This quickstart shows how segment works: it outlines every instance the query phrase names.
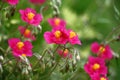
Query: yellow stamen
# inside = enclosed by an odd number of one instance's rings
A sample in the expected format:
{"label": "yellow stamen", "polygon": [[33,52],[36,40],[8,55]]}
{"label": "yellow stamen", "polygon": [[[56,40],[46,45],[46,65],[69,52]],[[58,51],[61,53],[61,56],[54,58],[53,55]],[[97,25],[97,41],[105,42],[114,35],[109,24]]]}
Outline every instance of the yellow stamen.
{"label": "yellow stamen", "polygon": [[62,34],[61,33],[58,29],[57,32],[56,30],[54,34],[56,38],[60,38]]}
{"label": "yellow stamen", "polygon": [[26,57],[26,54],[22,54],[23,57]]}
{"label": "yellow stamen", "polygon": [[31,35],[30,34],[31,31],[28,29],[26,29],[24,33],[24,37],[25,36]]}
{"label": "yellow stamen", "polygon": [[34,18],[35,14],[31,12],[30,11],[27,15],[28,19],[31,20]]}
{"label": "yellow stamen", "polygon": [[106,78],[102,77],[101,76],[100,80],[106,80]]}
{"label": "yellow stamen", "polygon": [[101,53],[103,53],[105,51],[105,47],[104,46],[100,46],[99,51]]}
{"label": "yellow stamen", "polygon": [[54,20],[55,25],[58,26],[59,26],[60,22],[60,19],[58,18]]}
{"label": "yellow stamen", "polygon": [[18,49],[21,50],[23,48],[24,44],[23,42],[18,42],[17,45]]}
{"label": "yellow stamen", "polygon": [[96,63],[92,66],[93,70],[98,70],[100,67],[101,66],[97,63]]}
{"label": "yellow stamen", "polygon": [[72,31],[70,32],[70,36],[68,37],[72,38],[76,36],[76,33]]}

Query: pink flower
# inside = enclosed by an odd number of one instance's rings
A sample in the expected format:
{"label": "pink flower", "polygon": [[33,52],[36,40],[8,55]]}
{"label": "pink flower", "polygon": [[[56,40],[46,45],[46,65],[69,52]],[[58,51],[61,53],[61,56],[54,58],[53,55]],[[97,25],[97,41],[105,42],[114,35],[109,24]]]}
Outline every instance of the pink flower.
{"label": "pink flower", "polygon": [[77,44],[81,45],[81,41],[79,40],[78,36],[74,31],[70,30],[68,30],[69,34],[69,41],[72,45]]}
{"label": "pink flower", "polygon": [[18,27],[18,28],[21,34],[22,35],[26,38],[28,38],[32,40],[36,40],[35,36],[33,35],[30,29],[27,29],[21,26]]}
{"label": "pink flower", "polygon": [[42,4],[47,0],[29,0],[31,3],[36,4]]}
{"label": "pink flower", "polygon": [[91,76],[91,79],[94,80],[108,80],[108,78],[104,75],[95,74]]}
{"label": "pink flower", "polygon": [[104,59],[98,57],[94,57],[90,56],[87,63],[84,65],[84,69],[91,77],[96,74],[100,75],[104,75],[107,74],[107,66],[106,68]]}
{"label": "pink flower", "polygon": [[72,54],[70,54],[68,49],[63,50],[65,51],[61,50],[58,50],[58,54],[62,57],[65,58],[69,57],[67,58],[72,58]]}
{"label": "pink flower", "polygon": [[58,27],[62,27],[65,28],[66,24],[67,23],[63,20],[59,18],[55,18],[57,17],[48,19],[48,22],[50,25],[51,26],[54,28]]}
{"label": "pink flower", "polygon": [[39,25],[42,20],[42,15],[41,14],[37,14],[36,11],[30,8],[26,8],[25,10],[19,10],[19,11],[21,15],[22,20],[32,25],[37,26]]}
{"label": "pink flower", "polygon": [[32,45],[29,41],[25,41],[25,42],[20,41],[20,39],[16,38],[12,38],[8,40],[8,43],[11,49],[12,49],[13,55],[17,57],[24,56],[32,56],[32,50],[33,46]]}
{"label": "pink flower", "polygon": [[53,29],[52,32],[47,31],[47,32],[44,33],[44,37],[47,43],[50,44],[54,43],[59,44],[66,44],[68,42],[68,38],[69,36],[68,31],[64,28],[60,28],[58,29]]}
{"label": "pink flower", "polygon": [[18,4],[19,0],[6,0],[10,5],[14,5]]}
{"label": "pink flower", "polygon": [[109,45],[100,45],[96,42],[92,43],[91,47],[91,51],[94,53],[99,54],[97,55],[105,59],[111,59],[113,55],[112,56],[112,51]]}

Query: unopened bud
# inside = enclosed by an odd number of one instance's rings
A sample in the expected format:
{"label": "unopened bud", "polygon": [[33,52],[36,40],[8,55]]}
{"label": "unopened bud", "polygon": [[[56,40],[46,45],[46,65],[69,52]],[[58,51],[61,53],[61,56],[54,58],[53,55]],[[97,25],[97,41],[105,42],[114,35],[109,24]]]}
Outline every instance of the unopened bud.
{"label": "unopened bud", "polygon": [[25,67],[22,71],[23,76],[25,73],[27,76],[28,72],[28,71]]}
{"label": "unopened bud", "polygon": [[57,1],[58,6],[61,6],[61,0],[57,0],[56,3]]}
{"label": "unopened bud", "polygon": [[14,62],[10,61],[9,60],[9,64],[12,64]]}
{"label": "unopened bud", "polygon": [[77,55],[76,58],[78,60],[80,60],[80,55]]}
{"label": "unopened bud", "polygon": [[73,64],[76,64],[76,59],[74,59],[73,62]]}
{"label": "unopened bud", "polygon": [[38,25],[37,29],[41,32],[42,32],[42,26],[40,25]]}
{"label": "unopened bud", "polygon": [[32,70],[31,65],[28,66],[28,67],[29,72],[30,71]]}
{"label": "unopened bud", "polygon": [[0,56],[0,59],[2,62],[4,58],[2,57],[4,56]]}
{"label": "unopened bud", "polygon": [[120,41],[120,34],[116,39],[116,41]]}

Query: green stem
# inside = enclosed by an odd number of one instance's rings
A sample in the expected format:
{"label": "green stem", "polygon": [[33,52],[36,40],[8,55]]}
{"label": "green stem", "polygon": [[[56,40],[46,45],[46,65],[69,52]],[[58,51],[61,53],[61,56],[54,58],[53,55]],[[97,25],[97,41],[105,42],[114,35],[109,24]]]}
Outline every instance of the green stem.
{"label": "green stem", "polygon": [[104,43],[107,44],[106,41],[116,32],[120,29],[120,24],[118,27],[112,30],[104,40]]}
{"label": "green stem", "polygon": [[45,55],[47,51],[47,50],[46,48],[43,52],[43,54],[41,58],[36,62],[34,67],[33,68],[34,70],[35,68],[43,58]]}
{"label": "green stem", "polygon": [[5,80],[8,80],[10,76],[15,70],[18,64],[18,61],[17,61],[11,72],[7,75],[9,76],[6,76]]}
{"label": "green stem", "polygon": [[8,53],[10,49],[9,45],[7,49],[6,48],[6,53]]}
{"label": "green stem", "polygon": [[[59,63],[59,61],[57,61],[57,62],[48,75],[50,76],[54,70],[55,70]],[[58,45],[53,54],[57,51],[60,46],[61,45]],[[64,44],[64,48],[62,54],[63,54],[65,49],[66,49]]]}
{"label": "green stem", "polygon": [[54,60],[54,55],[59,48],[60,46],[59,44],[53,52],[52,60],[53,58]]}
{"label": "green stem", "polygon": [[8,45],[8,47],[4,52],[4,53],[5,58],[10,51],[10,47]]}
{"label": "green stem", "polygon": [[0,51],[4,53],[6,51],[1,47],[0,46]]}
{"label": "green stem", "polygon": [[4,5],[4,3],[3,1],[0,7],[0,11],[1,11]]}
{"label": "green stem", "polygon": [[54,51],[53,54],[55,54],[55,52],[59,49],[60,45],[58,45]]}
{"label": "green stem", "polygon": [[55,70],[59,63],[59,60],[54,66],[50,72],[47,74],[50,76],[54,70]]}
{"label": "green stem", "polygon": [[64,63],[63,62],[63,67],[62,65],[60,69],[63,69],[67,64],[69,58],[67,57]]}
{"label": "green stem", "polygon": [[112,39],[106,42],[108,43],[105,44],[108,44],[112,42],[116,41],[116,39]]}
{"label": "green stem", "polygon": [[14,59],[16,58],[12,58],[12,59],[5,61],[7,62],[2,63],[2,65],[4,65],[8,63],[8,62],[13,60]]}

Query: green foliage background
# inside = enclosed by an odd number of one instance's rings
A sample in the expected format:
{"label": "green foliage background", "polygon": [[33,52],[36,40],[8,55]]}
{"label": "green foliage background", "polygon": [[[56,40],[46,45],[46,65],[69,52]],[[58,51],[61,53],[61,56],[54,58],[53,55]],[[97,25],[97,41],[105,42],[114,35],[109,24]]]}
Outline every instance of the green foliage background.
{"label": "green foliage background", "polygon": [[[51,80],[67,80],[72,74],[72,80],[78,80],[82,79],[83,80],[87,80],[86,77],[85,72],[84,74],[80,67],[83,67],[84,64],[87,60],[88,56],[92,54],[90,50],[90,44],[95,41],[99,42],[99,43],[103,41],[108,34],[116,27],[119,25],[120,25],[120,0],[62,0],[62,4],[60,8],[60,17],[61,17],[67,21],[67,28],[74,29],[72,30],[76,31],[79,36],[79,37],[82,42],[82,46],[80,46],[76,45],[75,47],[80,51],[80,55],[81,59],[79,63],[78,64],[78,70],[73,76],[72,73],[62,74],[57,72],[51,76]],[[20,35],[20,34],[17,29],[19,25],[25,25],[25,23],[21,20],[20,15],[18,11],[20,9],[25,9],[26,7],[30,7],[35,8],[39,13],[41,6],[35,6],[29,3],[28,1],[24,0],[20,0],[20,2],[17,6],[16,11],[14,16],[7,20],[6,18],[2,23],[2,26],[0,26],[0,46],[2,46],[5,50],[8,46],[7,41],[7,39],[14,37],[19,37]],[[52,45],[47,45],[43,37],[44,32],[51,29],[51,28],[47,22],[47,19],[52,17],[52,7],[51,9],[48,5],[48,9],[43,12],[44,19],[43,20],[41,24],[42,28],[42,32],[37,35],[37,40],[33,42],[34,48],[33,47],[33,52],[40,52],[47,47],[55,47]],[[109,80],[120,80],[120,75],[119,77],[120,69],[120,57],[117,62],[114,58],[110,63],[110,73]],[[120,52],[118,52],[120,48],[120,42],[113,42],[115,43],[110,43],[110,45],[114,51],[118,54],[120,54]],[[119,33],[118,33],[111,36],[111,39],[119,35]],[[45,6],[46,6],[46,4],[42,5]],[[4,13],[3,16],[5,16]]]}

